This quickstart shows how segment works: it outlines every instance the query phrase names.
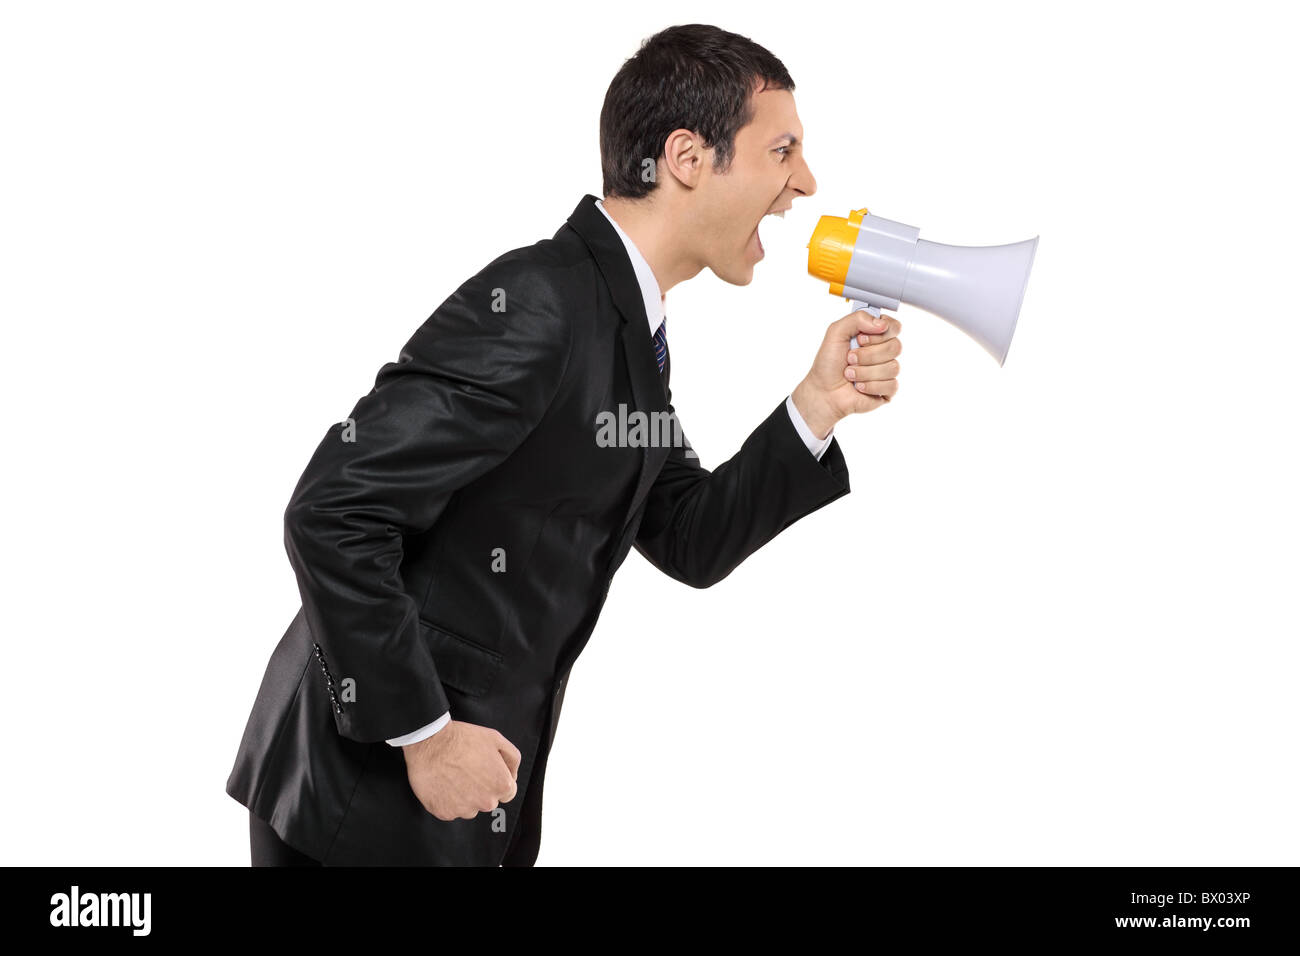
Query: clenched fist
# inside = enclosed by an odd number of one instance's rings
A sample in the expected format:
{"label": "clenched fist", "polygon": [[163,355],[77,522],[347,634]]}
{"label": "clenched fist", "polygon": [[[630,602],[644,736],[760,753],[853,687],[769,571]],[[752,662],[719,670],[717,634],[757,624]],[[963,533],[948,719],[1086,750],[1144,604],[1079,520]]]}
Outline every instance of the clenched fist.
{"label": "clenched fist", "polygon": [[[883,314],[876,319],[863,309],[846,315],[829,326],[809,373],[792,394],[794,404],[817,438],[824,438],[838,420],[851,414],[871,411],[890,401],[897,392],[898,386],[901,323],[896,318]],[[855,348],[851,340],[856,334],[859,345]]]}
{"label": "clenched fist", "polygon": [[440,820],[471,819],[480,812],[491,812],[501,803],[507,803],[515,797],[521,754],[502,734],[490,728],[451,719],[443,729],[422,741],[402,747],[411,789],[427,811]]}

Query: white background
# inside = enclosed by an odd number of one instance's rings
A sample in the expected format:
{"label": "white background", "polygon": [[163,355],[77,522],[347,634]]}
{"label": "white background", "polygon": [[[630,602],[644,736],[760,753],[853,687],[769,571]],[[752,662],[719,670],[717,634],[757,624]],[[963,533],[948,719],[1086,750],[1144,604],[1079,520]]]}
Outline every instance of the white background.
{"label": "white background", "polygon": [[247,815],[223,790],[266,660],[300,603],[282,543],[282,509],[325,428],[343,418],[413,331],[463,281],[505,250],[552,236],[585,193],[599,194],[598,114],[609,79],[645,36],[676,22],[711,22],[767,45],[790,69],[818,193],[763,229],[767,254],[749,287],[728,286],[707,272],[669,292],[676,408],[707,468],[723,462],[802,377],[827,324],[849,309],[806,273],[805,245],[817,218],[863,206],[948,244],[991,245],[1042,236],[1015,339],[1004,368],[948,323],[904,305],[901,392],[891,405],[838,425],[853,493],[794,525],[712,590],[691,591],[630,556],[572,679],[548,772],[541,865],[713,863],[901,864],[1296,865],[1297,854],[1296,384],[1294,67],[1281,5],[854,3],[745,9],[743,4],[11,4],[0,19],[4,455],[3,860],[12,864],[248,864]]}

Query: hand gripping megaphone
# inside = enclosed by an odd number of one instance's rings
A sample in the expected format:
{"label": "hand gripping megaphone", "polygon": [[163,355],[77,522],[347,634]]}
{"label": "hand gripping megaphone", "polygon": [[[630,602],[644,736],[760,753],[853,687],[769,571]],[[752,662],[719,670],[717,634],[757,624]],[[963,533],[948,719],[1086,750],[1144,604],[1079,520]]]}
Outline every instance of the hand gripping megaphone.
{"label": "hand gripping megaphone", "polygon": [[1038,236],[1020,243],[981,247],[954,246],[919,239],[919,228],[872,215],[865,208],[854,211],[846,218],[822,215],[809,244],[808,272],[830,284],[829,293],[851,299],[854,311],[864,310],[877,317],[882,309],[897,309],[903,301],[934,314],[967,333],[1003,366],[1013,336],[1038,242]]}

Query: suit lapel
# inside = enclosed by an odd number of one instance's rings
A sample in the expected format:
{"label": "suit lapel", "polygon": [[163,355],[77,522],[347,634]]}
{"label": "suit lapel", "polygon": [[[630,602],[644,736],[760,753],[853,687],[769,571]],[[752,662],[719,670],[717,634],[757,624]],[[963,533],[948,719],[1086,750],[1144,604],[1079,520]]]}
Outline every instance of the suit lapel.
{"label": "suit lapel", "polygon": [[[622,338],[636,409],[646,414],[651,422],[657,421],[656,414],[668,410],[666,375],[660,374],[649,329],[649,321],[635,273],[622,241],[610,223],[595,205],[597,197],[589,194],[584,196],[568,219],[568,224],[584,239],[604,279],[622,319]],[[623,526],[624,530],[652,485],[671,449],[668,445],[653,446],[642,446],[638,482]]]}

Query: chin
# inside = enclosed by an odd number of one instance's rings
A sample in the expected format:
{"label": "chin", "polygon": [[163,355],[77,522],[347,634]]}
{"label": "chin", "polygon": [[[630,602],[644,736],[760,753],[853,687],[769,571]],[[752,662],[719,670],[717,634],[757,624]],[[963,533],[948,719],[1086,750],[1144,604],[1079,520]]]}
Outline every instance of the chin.
{"label": "chin", "polygon": [[745,286],[753,282],[754,266],[750,264],[731,268],[722,269],[713,265],[709,266],[711,272],[717,277],[723,281],[736,286]]}

